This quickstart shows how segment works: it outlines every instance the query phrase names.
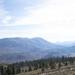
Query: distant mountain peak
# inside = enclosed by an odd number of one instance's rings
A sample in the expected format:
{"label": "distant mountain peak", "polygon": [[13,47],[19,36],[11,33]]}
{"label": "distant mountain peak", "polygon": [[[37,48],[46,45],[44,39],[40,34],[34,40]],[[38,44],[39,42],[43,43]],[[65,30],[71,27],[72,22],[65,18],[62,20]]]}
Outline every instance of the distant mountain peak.
{"label": "distant mountain peak", "polygon": [[[32,38],[23,38],[18,37],[14,38],[6,38],[0,39],[0,62],[1,60],[5,60],[9,59],[9,62],[11,60],[15,61],[13,60],[17,61],[15,60],[19,61],[17,60],[21,61],[19,60],[28,60],[35,59],[39,59],[45,57],[48,53],[49,58],[50,56],[54,56],[55,55],[56,56],[60,54],[60,56],[64,54],[62,53],[66,53],[66,50],[64,50],[64,46],[57,45],[53,43],[51,43],[42,38],[38,37]],[[72,48],[68,48],[68,49],[72,49],[74,51],[75,48],[73,46]],[[10,56],[10,60],[9,58]]]}

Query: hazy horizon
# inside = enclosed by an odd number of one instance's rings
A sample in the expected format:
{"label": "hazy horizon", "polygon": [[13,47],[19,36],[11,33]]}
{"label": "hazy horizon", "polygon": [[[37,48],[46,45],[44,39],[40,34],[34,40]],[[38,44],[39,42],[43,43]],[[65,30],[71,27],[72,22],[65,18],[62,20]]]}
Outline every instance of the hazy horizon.
{"label": "hazy horizon", "polygon": [[41,37],[31,37],[33,38],[25,37],[3,37],[5,38],[0,38],[1,39],[7,39],[12,38],[10,39],[15,38],[25,38],[23,39],[27,38],[30,39],[37,38],[41,38],[49,42],[58,44],[61,43],[74,43],[75,41],[75,40],[73,41],[51,41]]}
{"label": "hazy horizon", "polygon": [[75,32],[74,34],[75,30],[75,0],[10,0],[12,1],[8,0],[0,0],[0,40],[1,38],[18,37],[29,37],[27,38],[39,37],[43,38],[51,42],[55,42],[60,41],[60,42],[69,41],[75,41]]}

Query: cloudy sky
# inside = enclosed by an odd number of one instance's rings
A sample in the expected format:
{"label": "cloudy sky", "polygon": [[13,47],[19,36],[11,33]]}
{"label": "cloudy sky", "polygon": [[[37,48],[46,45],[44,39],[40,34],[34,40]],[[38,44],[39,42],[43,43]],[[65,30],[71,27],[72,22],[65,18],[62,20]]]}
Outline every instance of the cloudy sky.
{"label": "cloudy sky", "polygon": [[37,37],[41,37],[51,42],[62,41],[75,41],[75,0],[0,0],[0,38],[15,37],[26,37],[30,38]]}

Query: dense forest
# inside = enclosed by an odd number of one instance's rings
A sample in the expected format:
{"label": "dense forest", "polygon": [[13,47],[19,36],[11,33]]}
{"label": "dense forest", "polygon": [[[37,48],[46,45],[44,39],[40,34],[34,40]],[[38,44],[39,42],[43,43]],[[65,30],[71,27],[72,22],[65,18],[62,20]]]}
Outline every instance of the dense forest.
{"label": "dense forest", "polygon": [[55,58],[43,59],[42,59],[30,61],[24,61],[26,62],[22,61],[24,62],[18,62],[10,64],[0,64],[0,75],[13,75],[18,74],[22,72],[29,72],[33,70],[36,70],[41,69],[41,72],[46,71],[44,70],[49,68],[52,69],[58,68],[59,70],[62,66],[73,65],[75,60],[75,57],[66,57],[62,56],[60,59],[59,57]]}

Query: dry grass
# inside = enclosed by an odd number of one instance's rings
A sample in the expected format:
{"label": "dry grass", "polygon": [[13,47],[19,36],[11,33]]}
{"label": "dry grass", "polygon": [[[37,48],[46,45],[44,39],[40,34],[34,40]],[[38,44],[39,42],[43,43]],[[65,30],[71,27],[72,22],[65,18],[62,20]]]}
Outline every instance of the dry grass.
{"label": "dry grass", "polygon": [[28,72],[17,74],[18,75],[35,75],[39,73],[41,73],[41,69],[37,70],[36,70]]}
{"label": "dry grass", "polygon": [[66,66],[64,66],[59,69],[57,69],[57,68],[52,70],[50,69],[46,70],[43,72],[41,72],[41,69],[32,71],[31,72],[21,73],[16,75],[75,75],[75,65],[69,65],[65,67]]}

